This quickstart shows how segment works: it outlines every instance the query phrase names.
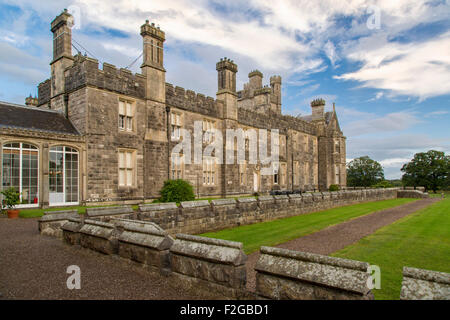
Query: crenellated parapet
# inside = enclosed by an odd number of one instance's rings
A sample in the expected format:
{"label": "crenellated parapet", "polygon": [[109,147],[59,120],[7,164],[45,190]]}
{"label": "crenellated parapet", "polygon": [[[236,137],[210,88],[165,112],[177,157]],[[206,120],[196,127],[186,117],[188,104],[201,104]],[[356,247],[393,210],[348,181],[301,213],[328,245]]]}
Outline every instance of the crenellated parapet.
{"label": "crenellated parapet", "polygon": [[171,83],[166,83],[166,104],[171,107],[174,107],[188,111],[195,112],[209,116],[214,117],[221,118],[221,104],[213,98],[199,93],[195,93],[195,92],[191,90],[187,90],[178,86],[174,87]]}
{"label": "crenellated parapet", "polygon": [[103,63],[103,70],[100,70],[98,60],[78,54],[75,58],[73,66],[66,70],[65,84],[66,92],[74,91],[85,86],[93,86],[100,89],[104,89],[122,94],[144,99],[145,97],[145,76],[138,74],[133,74],[130,70],[123,68],[117,69],[114,65],[107,63]]}
{"label": "crenellated parapet", "polygon": [[50,79],[47,79],[39,84],[38,87],[38,106],[40,106],[49,102],[50,101],[51,93],[51,83]]}

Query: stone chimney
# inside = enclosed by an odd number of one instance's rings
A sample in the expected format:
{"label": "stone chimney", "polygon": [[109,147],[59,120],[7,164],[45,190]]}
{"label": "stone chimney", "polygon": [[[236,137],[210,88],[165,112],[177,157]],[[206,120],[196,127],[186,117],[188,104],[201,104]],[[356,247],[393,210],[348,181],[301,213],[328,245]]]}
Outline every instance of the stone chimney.
{"label": "stone chimney", "polygon": [[321,98],[317,99],[316,99],[311,102],[312,114],[312,120],[315,121],[324,121],[324,114],[325,100]]}
{"label": "stone chimney", "polygon": [[143,63],[141,66],[142,74],[146,76],[147,80],[146,91],[146,96],[147,98],[158,102],[165,103],[165,74],[166,70],[164,68],[164,49],[165,33],[153,23],[150,24],[148,20],[146,20],[145,24],[142,25],[140,33],[143,39]]}
{"label": "stone chimney", "polygon": [[237,104],[236,81],[236,75],[238,68],[234,61],[229,59],[225,58],[220,60],[216,65],[216,69],[218,72],[218,91],[216,94],[217,100],[223,101],[224,107],[224,118],[227,119],[237,120]]}
{"label": "stone chimney", "polygon": [[249,84],[250,88],[254,90],[262,88],[262,83],[263,75],[259,70],[255,70],[251,72],[250,72],[248,76],[249,78]]}

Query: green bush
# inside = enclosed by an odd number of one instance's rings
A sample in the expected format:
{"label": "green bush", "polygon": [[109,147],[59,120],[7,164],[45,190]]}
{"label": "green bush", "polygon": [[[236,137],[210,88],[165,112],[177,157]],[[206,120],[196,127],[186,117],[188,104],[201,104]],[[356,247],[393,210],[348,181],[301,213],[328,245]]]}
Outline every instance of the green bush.
{"label": "green bush", "polygon": [[331,192],[335,191],[339,191],[340,189],[339,185],[333,184],[331,186],[330,184],[329,191]]}
{"label": "green bush", "polygon": [[16,191],[17,190],[13,187],[11,187],[7,189],[0,192],[3,196],[4,196],[2,208],[4,206],[8,209],[14,209],[14,208],[20,201],[20,193]]}
{"label": "green bush", "polygon": [[384,181],[381,181],[371,186],[374,188],[390,188],[394,187],[394,185],[388,181],[386,180],[382,180]]}
{"label": "green bush", "polygon": [[175,202],[190,201],[195,200],[195,197],[192,185],[187,181],[180,179],[175,180],[169,180],[165,181],[164,185],[160,192],[161,196],[159,200],[162,202]]}

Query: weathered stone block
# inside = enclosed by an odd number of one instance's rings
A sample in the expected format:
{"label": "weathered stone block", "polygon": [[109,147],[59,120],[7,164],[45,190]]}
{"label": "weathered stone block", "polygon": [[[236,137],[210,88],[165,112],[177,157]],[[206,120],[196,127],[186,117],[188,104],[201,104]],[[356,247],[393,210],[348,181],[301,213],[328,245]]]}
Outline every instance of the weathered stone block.
{"label": "weathered stone block", "polygon": [[196,279],[200,279],[230,288],[241,289],[245,288],[246,278],[246,273],[245,264],[247,257],[242,250],[242,243],[181,234],[177,234],[176,239],[170,250],[171,271],[177,273]]}
{"label": "weathered stone block", "polygon": [[256,293],[263,297],[271,299],[373,299],[373,296],[367,286],[367,281],[370,275],[367,271],[369,264],[362,262],[331,257],[309,253],[301,252],[278,248],[261,247],[261,255],[255,268],[257,272]]}
{"label": "weathered stone block", "polygon": [[75,218],[79,217],[77,210],[65,210],[61,211],[48,211],[43,214],[45,215],[41,217],[38,222],[38,227],[41,235],[45,235],[50,236],[61,238],[63,237],[63,233],[61,227],[71,218]]}
{"label": "weathered stone block", "polygon": [[63,240],[67,243],[72,245],[76,245],[80,244],[80,234],[79,232],[83,224],[83,219],[81,218],[69,218],[69,219],[65,224],[61,226],[61,230],[63,235]]}
{"label": "weathered stone block", "polygon": [[84,224],[79,231],[80,235],[80,242],[81,246],[106,254],[116,254],[118,251],[118,232],[116,229],[114,224],[93,220],[88,219],[84,221]]}
{"label": "weathered stone block", "polygon": [[113,216],[115,216],[123,218],[137,218],[134,216],[134,212],[131,206],[121,206],[117,207],[105,207],[87,208],[86,211],[86,217],[89,218],[99,218],[103,220],[108,220]]}
{"label": "weathered stone block", "polygon": [[407,267],[403,267],[403,278],[400,296],[400,300],[450,300],[450,274],[448,273],[427,270]]}

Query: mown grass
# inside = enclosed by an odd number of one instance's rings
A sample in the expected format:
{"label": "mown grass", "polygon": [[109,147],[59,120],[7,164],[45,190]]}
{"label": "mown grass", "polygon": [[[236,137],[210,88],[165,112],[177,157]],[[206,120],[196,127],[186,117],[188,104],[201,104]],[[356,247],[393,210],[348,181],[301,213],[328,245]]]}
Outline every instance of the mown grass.
{"label": "mown grass", "polygon": [[445,199],[380,229],[373,234],[362,239],[358,242],[332,254],[334,256],[368,262],[373,265],[378,265],[381,270],[381,290],[373,290],[376,299],[399,299],[402,279],[402,268],[406,266],[444,272],[450,272],[450,198],[446,197]]}
{"label": "mown grass", "polygon": [[364,203],[336,208],[277,220],[249,225],[241,226],[216,232],[205,233],[201,236],[242,242],[244,246],[244,251],[248,254],[258,250],[262,246],[273,246],[320,230],[329,226],[333,225],[364,215],[377,211],[393,207],[414,201],[416,199],[407,199],[395,199]]}

